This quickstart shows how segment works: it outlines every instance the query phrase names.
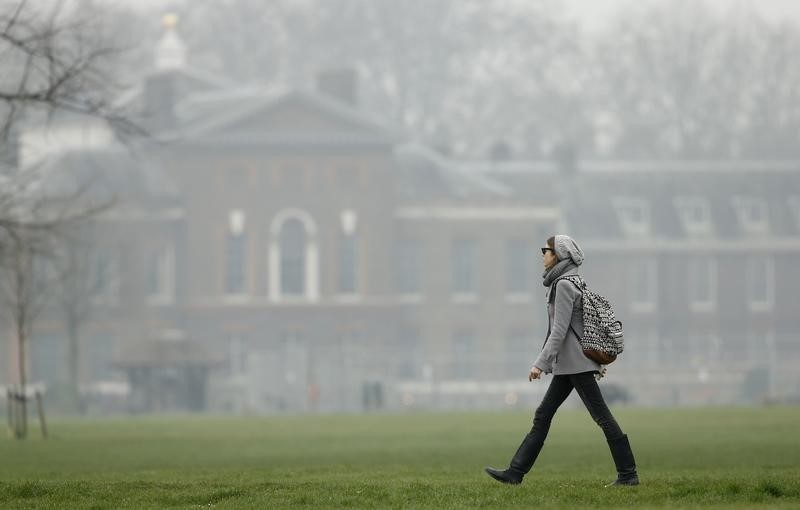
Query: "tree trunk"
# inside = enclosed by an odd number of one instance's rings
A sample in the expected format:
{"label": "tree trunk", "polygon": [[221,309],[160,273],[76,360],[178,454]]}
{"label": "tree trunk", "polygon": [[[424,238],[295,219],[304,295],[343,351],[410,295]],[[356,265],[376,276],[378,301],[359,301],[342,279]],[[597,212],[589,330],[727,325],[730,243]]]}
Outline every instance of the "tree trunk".
{"label": "tree trunk", "polygon": [[67,318],[67,322],[69,341],[69,378],[71,397],[70,405],[75,412],[82,413],[83,409],[80,401],[79,382],[79,326],[79,320],[75,314],[70,313]]}
{"label": "tree trunk", "polygon": [[18,421],[18,427],[15,431],[15,436],[19,439],[24,439],[27,434],[27,407],[26,394],[25,347],[26,341],[24,332],[21,327],[18,333],[18,339],[19,345],[18,352],[19,374],[20,387],[19,385],[20,399],[19,404],[20,415]]}

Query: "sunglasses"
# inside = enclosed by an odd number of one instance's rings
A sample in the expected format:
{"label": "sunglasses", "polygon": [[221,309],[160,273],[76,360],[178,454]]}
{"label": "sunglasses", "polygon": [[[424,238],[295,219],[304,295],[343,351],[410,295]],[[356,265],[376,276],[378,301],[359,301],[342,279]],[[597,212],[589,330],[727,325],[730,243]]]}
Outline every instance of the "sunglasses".
{"label": "sunglasses", "polygon": [[554,251],[552,248],[546,247],[542,247],[541,250],[543,256],[547,251],[550,251],[554,253]]}

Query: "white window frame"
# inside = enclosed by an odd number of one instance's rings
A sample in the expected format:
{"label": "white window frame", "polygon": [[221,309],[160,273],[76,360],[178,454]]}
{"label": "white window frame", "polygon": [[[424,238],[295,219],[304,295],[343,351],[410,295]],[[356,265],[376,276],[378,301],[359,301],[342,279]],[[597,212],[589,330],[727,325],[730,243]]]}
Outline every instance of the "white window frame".
{"label": "white window frame", "polygon": [[[159,268],[158,269],[158,277],[160,281],[161,292],[157,294],[149,294],[147,297],[147,304],[152,305],[161,306],[174,304],[175,300],[175,278],[176,274],[175,265],[175,249],[173,243],[165,242],[159,246],[157,252]],[[146,268],[149,272],[150,267]]]}
{"label": "white window frame", "polygon": [[[692,236],[708,235],[712,233],[711,209],[709,199],[701,196],[679,196],[674,198],[674,204],[681,220],[687,235]],[[695,220],[691,213],[693,208],[699,208],[702,212],[702,220]]]}
{"label": "white window frame", "polygon": [[[766,200],[759,197],[738,195],[731,198],[739,223],[744,232],[749,233],[764,233],[768,231],[769,227],[769,212]],[[761,217],[756,219],[751,216],[750,213],[754,207],[760,209]]]}
{"label": "white window frame", "polygon": [[472,289],[465,291],[456,290],[455,270],[451,267],[451,283],[450,281],[452,301],[459,304],[466,304],[475,303],[479,301],[480,274],[479,269],[479,258],[480,244],[476,238],[468,237],[458,237],[451,240],[451,249],[452,256],[451,260],[455,261],[456,252],[455,248],[458,241],[467,241],[471,243],[473,248],[473,257],[470,274]]}
{"label": "white window frame", "polygon": [[717,301],[718,269],[718,265],[716,259],[709,255],[703,259],[708,261],[709,267],[708,283],[709,285],[708,293],[709,299],[704,301],[696,300],[693,295],[695,278],[699,275],[694,274],[697,269],[695,265],[699,259],[690,259],[688,265],[687,280],[688,300],[690,308],[692,312],[707,313],[715,310]]}
{"label": "white window frame", "polygon": [[[751,312],[763,312],[770,311],[774,308],[775,300],[775,261],[773,257],[768,255],[749,256],[747,260],[746,279],[746,290],[748,301],[748,307]],[[756,269],[756,265],[765,267],[766,301],[759,300],[754,295],[753,279],[757,276]]]}
{"label": "white window frame", "polygon": [[[647,236],[651,234],[651,210],[650,203],[646,199],[633,197],[615,197],[611,200],[616,211],[619,222],[625,235],[633,237],[640,236]],[[641,219],[637,221],[632,213],[635,209],[639,211],[639,215]]]}
{"label": "white window frame", "polygon": [[122,276],[121,269],[121,254],[114,249],[106,250],[101,249],[92,256],[91,276],[93,285],[96,277],[97,266],[100,257],[105,257],[109,262],[109,274],[106,275],[106,280],[104,288],[98,293],[93,293],[91,297],[92,304],[96,305],[115,306],[119,304],[120,292]]}
{"label": "white window frame", "polygon": [[646,275],[646,290],[648,295],[646,300],[642,301],[636,300],[638,283],[635,276],[639,274],[639,270],[630,271],[628,280],[631,309],[633,312],[642,313],[654,312],[657,308],[658,286],[658,269],[657,260],[651,259],[637,259],[633,264],[641,264],[645,266],[644,271]]}

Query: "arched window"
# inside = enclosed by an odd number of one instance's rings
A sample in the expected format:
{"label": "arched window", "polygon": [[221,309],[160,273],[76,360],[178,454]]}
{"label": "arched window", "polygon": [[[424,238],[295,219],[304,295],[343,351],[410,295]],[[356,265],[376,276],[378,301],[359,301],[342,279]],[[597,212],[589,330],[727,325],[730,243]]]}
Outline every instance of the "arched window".
{"label": "arched window", "polygon": [[276,214],[270,223],[269,266],[268,288],[271,301],[278,302],[287,297],[290,302],[300,300],[314,302],[319,299],[319,257],[316,225],[310,214],[300,209],[284,209]]}
{"label": "arched window", "polygon": [[280,272],[281,294],[287,296],[300,296],[305,294],[306,288],[306,232],[303,224],[299,219],[291,218],[283,223],[280,233]]}

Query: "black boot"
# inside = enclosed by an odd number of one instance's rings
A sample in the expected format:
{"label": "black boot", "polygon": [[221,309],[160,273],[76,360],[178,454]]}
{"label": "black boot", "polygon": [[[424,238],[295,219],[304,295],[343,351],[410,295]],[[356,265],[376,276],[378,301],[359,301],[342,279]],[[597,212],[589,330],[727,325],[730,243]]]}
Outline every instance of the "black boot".
{"label": "black boot", "polygon": [[634,457],[626,434],[621,437],[608,441],[612,456],[615,463],[618,475],[616,480],[605,487],[618,486],[639,485],[639,481]]}
{"label": "black boot", "polygon": [[508,468],[503,470],[488,467],[484,469],[492,478],[506,484],[520,484],[525,476],[531,469],[543,445],[543,440],[534,436],[532,433],[528,433],[513,457]]}

